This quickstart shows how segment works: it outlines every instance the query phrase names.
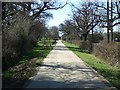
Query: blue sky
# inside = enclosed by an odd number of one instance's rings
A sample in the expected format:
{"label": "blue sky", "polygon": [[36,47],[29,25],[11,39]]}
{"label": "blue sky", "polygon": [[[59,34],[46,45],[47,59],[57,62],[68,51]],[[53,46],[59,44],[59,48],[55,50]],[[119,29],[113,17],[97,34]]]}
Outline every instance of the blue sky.
{"label": "blue sky", "polygon": [[59,26],[59,24],[63,22],[65,20],[69,18],[67,14],[71,14],[69,13],[71,12],[69,6],[68,5],[66,6],[62,9],[51,11],[53,15],[53,18],[48,21],[48,25],[51,26]]}
{"label": "blue sky", "polygon": [[[70,17],[67,15],[71,13],[71,7],[68,5],[67,4],[64,8],[57,10],[53,10],[49,11],[53,14],[53,18],[49,20],[47,24],[49,27],[54,26],[60,26],[58,25],[64,22],[64,21],[70,18]],[[72,3],[76,4],[81,0],[68,0],[68,2],[72,2]],[[64,2],[67,0],[60,0]]]}
{"label": "blue sky", "polygon": [[[67,4],[64,8],[57,10],[53,10],[49,11],[53,14],[53,19],[50,19],[47,23],[47,24],[49,27],[54,26],[59,26],[59,24],[63,23],[65,20],[71,18],[67,15],[71,13],[71,7],[68,5]],[[68,3],[70,2],[77,5],[78,4],[83,1],[91,1],[93,2],[98,1],[96,2],[102,1],[106,1],[104,0],[68,0]],[[59,2],[64,2],[64,4],[67,0],[56,0]]]}

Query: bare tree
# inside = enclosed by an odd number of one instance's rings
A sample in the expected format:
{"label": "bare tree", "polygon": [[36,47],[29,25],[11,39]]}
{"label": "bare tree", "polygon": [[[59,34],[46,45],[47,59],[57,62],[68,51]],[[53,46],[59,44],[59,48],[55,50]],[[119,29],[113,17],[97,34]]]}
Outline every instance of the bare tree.
{"label": "bare tree", "polygon": [[[105,24],[101,27],[107,28],[107,39],[108,43],[111,41],[113,41],[113,27],[119,25],[120,23],[119,18],[120,20],[120,6],[119,8],[120,4],[120,1],[115,1],[111,0],[111,4],[109,1],[110,0],[107,0],[107,4],[106,2],[107,5],[99,4],[94,4],[99,8],[101,8],[107,12],[106,14],[104,13],[100,13],[103,14],[107,15],[106,16],[106,18],[103,18],[101,14],[99,19],[101,22],[102,22],[107,23]],[[110,32],[111,30],[111,34]]]}
{"label": "bare tree", "polygon": [[[48,1],[41,2],[41,4],[36,3],[37,7],[31,10],[31,11],[36,11],[36,13],[33,13],[32,18],[35,19],[36,17],[39,17],[41,15],[41,13],[44,13],[45,11],[47,11],[47,10],[57,10],[63,8],[67,4],[67,2],[64,5],[59,4],[58,6],[56,1],[49,1],[49,0]],[[36,10],[37,10],[37,11]]]}
{"label": "bare tree", "polygon": [[94,27],[97,26],[99,22],[99,16],[95,13],[97,13],[97,8],[95,7],[93,7],[93,3],[89,2],[84,3],[86,2],[84,2],[81,6],[82,7],[74,7],[76,6],[72,5],[76,10],[72,10],[73,14],[73,18],[75,25],[76,28],[78,32],[84,39],[85,42],[87,39],[87,37],[90,31],[94,29],[92,28],[96,28]]}

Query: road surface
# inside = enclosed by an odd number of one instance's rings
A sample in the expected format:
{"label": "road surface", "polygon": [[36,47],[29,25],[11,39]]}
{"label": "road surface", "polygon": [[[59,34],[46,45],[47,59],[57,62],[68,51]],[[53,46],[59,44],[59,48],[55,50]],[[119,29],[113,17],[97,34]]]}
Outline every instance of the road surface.
{"label": "road surface", "polygon": [[40,68],[39,67],[39,72],[35,76],[30,78],[29,83],[27,81],[26,86],[26,88],[80,88],[80,90],[84,89],[99,90],[115,90],[114,87],[113,87],[103,78],[90,67],[87,65],[78,57],[71,51],[59,40],[54,48],[45,59],[42,64]]}

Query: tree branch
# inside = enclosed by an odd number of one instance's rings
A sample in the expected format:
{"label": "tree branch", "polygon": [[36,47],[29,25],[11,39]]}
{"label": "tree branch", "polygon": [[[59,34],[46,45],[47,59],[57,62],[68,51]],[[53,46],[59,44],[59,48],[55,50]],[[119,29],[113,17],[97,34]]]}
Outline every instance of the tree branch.
{"label": "tree branch", "polygon": [[[47,5],[49,2],[44,2],[44,6],[41,8],[35,8],[39,10],[36,14],[35,14],[31,16],[34,20],[37,16],[38,18],[42,12],[48,10],[56,10],[60,9],[64,7],[69,3],[66,2],[63,6],[55,7],[51,7]],[[35,10],[35,9],[34,8],[34,10]]]}
{"label": "tree branch", "polygon": [[33,20],[34,19],[39,16],[42,11],[44,11],[44,9],[47,5],[48,2],[44,2],[44,6],[35,14],[32,15]]}

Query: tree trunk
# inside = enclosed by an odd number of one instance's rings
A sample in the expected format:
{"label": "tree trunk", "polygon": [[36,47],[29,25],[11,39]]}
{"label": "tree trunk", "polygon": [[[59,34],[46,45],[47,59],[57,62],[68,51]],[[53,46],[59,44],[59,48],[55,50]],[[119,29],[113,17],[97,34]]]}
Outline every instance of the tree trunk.
{"label": "tree trunk", "polygon": [[81,35],[80,39],[83,40],[83,37]]}
{"label": "tree trunk", "polygon": [[[112,0],[111,1],[111,21],[113,18],[113,10],[112,12],[113,8],[113,4]],[[111,27],[111,42],[113,42],[113,27]],[[113,25],[113,22],[111,22],[111,25]]]}
{"label": "tree trunk", "polygon": [[84,35],[84,41],[87,41],[87,35]]}
{"label": "tree trunk", "polygon": [[111,42],[113,42],[113,28],[111,28]]}
{"label": "tree trunk", "polygon": [[93,28],[92,30],[92,42],[93,44],[94,37],[93,32]]}
{"label": "tree trunk", "polygon": [[[92,41],[91,42],[93,43],[94,36],[93,33],[94,32],[92,27]],[[92,11],[92,21],[93,19],[93,9]],[[92,22],[92,26],[93,28],[93,24]]]}
{"label": "tree trunk", "polygon": [[109,31],[109,0],[107,0],[107,21],[108,19],[107,26],[108,26],[107,29],[107,42],[109,43],[110,38]]}

